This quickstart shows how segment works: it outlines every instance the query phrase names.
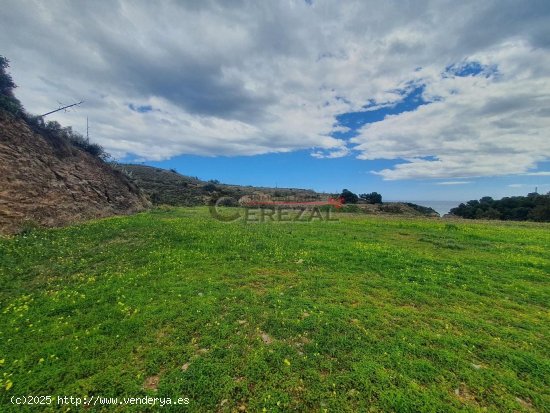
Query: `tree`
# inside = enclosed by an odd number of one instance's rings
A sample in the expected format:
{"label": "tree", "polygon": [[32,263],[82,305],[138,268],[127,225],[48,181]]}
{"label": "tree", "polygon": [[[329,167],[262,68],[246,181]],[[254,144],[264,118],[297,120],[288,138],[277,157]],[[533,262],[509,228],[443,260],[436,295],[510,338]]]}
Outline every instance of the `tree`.
{"label": "tree", "polygon": [[372,204],[381,204],[382,202],[382,195],[376,192],[371,192],[373,193],[369,193],[361,194],[359,197],[367,203]]}
{"label": "tree", "polygon": [[356,194],[352,192],[347,189],[343,189],[342,193],[340,194],[340,198],[342,198],[345,204],[354,204],[358,202],[359,198]]}
{"label": "tree", "polygon": [[488,219],[499,219],[501,218],[501,214],[500,213],[497,209],[491,207],[484,213],[484,217]]}
{"label": "tree", "polygon": [[451,214],[470,219],[490,219],[513,220],[522,221],[526,220],[550,222],[550,196],[531,193],[526,196],[505,197],[499,200],[494,200],[489,197],[484,197],[479,200],[470,200],[466,204],[462,203],[458,207],[451,209]]}
{"label": "tree", "polygon": [[13,97],[13,90],[16,86],[11,77],[6,71],[9,66],[9,60],[6,58],[0,55],[0,94],[6,96]]}
{"label": "tree", "polygon": [[546,222],[550,222],[550,202],[549,202],[545,204],[540,204],[536,206],[533,210],[531,210],[529,214],[528,219],[536,221]]}
{"label": "tree", "polygon": [[21,104],[17,98],[16,99],[13,93],[13,90],[16,86],[10,74],[8,74],[6,70],[9,66],[9,60],[6,58],[0,55],[0,108],[5,110],[13,114],[17,115],[22,112],[22,108]]}

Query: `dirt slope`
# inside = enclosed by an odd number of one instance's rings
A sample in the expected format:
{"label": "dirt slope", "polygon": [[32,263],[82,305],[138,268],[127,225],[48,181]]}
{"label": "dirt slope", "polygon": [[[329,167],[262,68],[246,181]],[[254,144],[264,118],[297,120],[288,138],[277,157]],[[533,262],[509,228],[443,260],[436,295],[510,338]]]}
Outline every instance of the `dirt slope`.
{"label": "dirt slope", "polygon": [[33,132],[24,121],[0,110],[0,233],[14,233],[26,225],[58,226],[82,220],[136,212],[147,208],[150,204],[140,189],[123,174],[100,160],[66,142]]}

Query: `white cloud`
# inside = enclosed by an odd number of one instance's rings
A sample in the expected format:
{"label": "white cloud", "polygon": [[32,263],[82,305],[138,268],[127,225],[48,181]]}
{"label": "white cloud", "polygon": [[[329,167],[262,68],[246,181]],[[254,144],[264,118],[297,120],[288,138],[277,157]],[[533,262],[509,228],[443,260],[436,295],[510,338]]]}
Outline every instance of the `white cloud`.
{"label": "white cloud", "polygon": [[[363,159],[404,159],[409,161],[378,172],[386,179],[464,177],[524,173],[549,156],[548,123],[550,116],[548,66],[549,29],[547,23],[548,5],[495,1],[401,3],[316,1],[311,6],[300,0],[285,2],[163,2],[159,4],[139,1],[52,2],[4,1],[0,18],[0,45],[12,64],[12,73],[20,88],[15,91],[29,111],[41,114],[57,106],[57,100],[67,103],[82,98],[87,102],[76,112],[56,114],[53,118],[82,131],[88,115],[93,139],[117,156],[132,155],[153,161],[183,154],[218,155],[245,155],[311,149],[313,156],[333,158],[348,155],[353,145]],[[439,99],[418,109],[365,127],[352,143],[329,135],[349,131],[335,123],[335,117],[341,113],[390,107],[404,98],[400,91],[425,82],[425,97]],[[468,60],[499,67],[497,77],[440,78],[445,67]],[[152,105],[153,111],[137,114],[129,105]]]}
{"label": "white cloud", "polygon": [[445,181],[441,182],[437,182],[436,185],[463,185],[471,183],[471,181]]}
{"label": "white cloud", "polygon": [[320,159],[326,158],[329,159],[339,158],[347,156],[350,152],[350,150],[346,147],[342,145],[342,147],[341,148],[329,151],[318,151],[318,150],[311,153],[311,156]]}
{"label": "white cloud", "polygon": [[532,176],[550,176],[550,171],[538,171],[540,172],[534,172],[526,173],[523,175]]}
{"label": "white cloud", "polygon": [[543,193],[546,192],[549,187],[550,189],[550,184],[538,184],[534,183],[530,184],[522,183],[516,183],[512,184],[506,185],[511,188],[528,188],[530,193],[531,192],[535,192],[536,189],[539,193]]}
{"label": "white cloud", "polygon": [[406,159],[410,162],[377,172],[387,180],[417,178],[451,178],[516,174],[523,173],[534,167],[540,162],[550,158],[550,81],[543,68],[550,66],[550,54],[540,49],[534,49],[523,42],[505,44],[473,56],[474,60],[498,68],[498,73],[485,76],[430,76],[425,78],[426,89],[423,95],[432,102],[413,111],[387,117],[382,121],[363,126],[359,136],[353,139],[361,159]]}

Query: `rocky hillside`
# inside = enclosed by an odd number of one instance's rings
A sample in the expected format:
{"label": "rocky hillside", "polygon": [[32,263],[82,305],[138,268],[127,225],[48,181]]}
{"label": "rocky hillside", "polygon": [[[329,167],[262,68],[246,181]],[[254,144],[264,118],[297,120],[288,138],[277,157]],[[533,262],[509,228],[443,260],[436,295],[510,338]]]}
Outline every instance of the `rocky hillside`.
{"label": "rocky hillside", "polygon": [[126,174],[141,188],[147,193],[154,204],[164,204],[178,206],[191,206],[208,204],[212,198],[226,197],[236,205],[239,199],[246,195],[254,195],[265,194],[275,198],[307,200],[317,200],[326,198],[328,194],[320,194],[312,190],[292,188],[274,188],[232,185],[204,181],[197,178],[182,175],[174,171],[142,165],[122,164],[117,167]]}
{"label": "rocky hillside", "polygon": [[385,202],[380,204],[359,204],[348,206],[352,211],[355,208],[367,214],[380,215],[395,215],[415,217],[415,216],[436,217],[441,217],[434,209],[407,202]]}
{"label": "rocky hillside", "polygon": [[23,119],[0,109],[0,233],[13,233],[28,225],[56,226],[82,220],[136,212],[147,208],[150,204],[141,190],[122,173],[96,157],[84,151],[65,139],[33,131]]}

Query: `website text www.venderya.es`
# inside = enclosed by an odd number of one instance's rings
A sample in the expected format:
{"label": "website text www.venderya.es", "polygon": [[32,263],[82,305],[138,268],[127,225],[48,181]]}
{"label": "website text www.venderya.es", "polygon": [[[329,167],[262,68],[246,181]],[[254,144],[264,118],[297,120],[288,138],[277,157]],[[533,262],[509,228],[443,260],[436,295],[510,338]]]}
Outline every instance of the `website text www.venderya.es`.
{"label": "website text www.venderya.es", "polygon": [[179,397],[175,398],[167,397],[154,397],[150,396],[136,397],[113,397],[91,396],[80,397],[72,396],[24,396],[20,397],[14,396],[10,400],[12,404],[21,405],[41,405],[74,406],[83,406],[126,405],[136,405],[159,406],[161,407],[178,405],[183,406],[190,404],[190,399],[186,397]]}

